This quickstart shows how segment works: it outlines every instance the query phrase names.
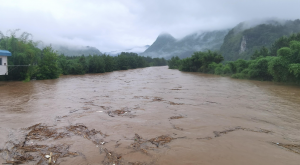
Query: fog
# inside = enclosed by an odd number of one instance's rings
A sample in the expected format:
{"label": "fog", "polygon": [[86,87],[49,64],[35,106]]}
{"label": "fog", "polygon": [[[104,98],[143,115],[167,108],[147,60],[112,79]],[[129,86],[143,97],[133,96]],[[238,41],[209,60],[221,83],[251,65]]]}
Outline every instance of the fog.
{"label": "fog", "polygon": [[149,1],[131,0],[91,0],[87,1],[81,0],[53,0],[49,1],[43,0],[0,0],[0,21],[1,23],[0,30],[5,34],[8,29],[21,29],[21,32],[25,31],[30,33],[34,36],[33,40],[41,40],[44,44],[48,44],[72,46],[90,46],[98,48],[101,52],[107,52],[138,48],[147,45],[151,45],[155,40],[157,36],[163,32],[169,33],[176,38],[180,38],[193,32],[200,31],[210,31],[231,28],[243,21],[251,20],[251,24],[255,24],[255,20],[261,20],[266,18],[291,19],[295,19],[299,18],[298,9],[300,2],[299,0],[228,0],[213,0],[209,1],[203,0],[187,0],[183,1],[175,0],[153,0]]}

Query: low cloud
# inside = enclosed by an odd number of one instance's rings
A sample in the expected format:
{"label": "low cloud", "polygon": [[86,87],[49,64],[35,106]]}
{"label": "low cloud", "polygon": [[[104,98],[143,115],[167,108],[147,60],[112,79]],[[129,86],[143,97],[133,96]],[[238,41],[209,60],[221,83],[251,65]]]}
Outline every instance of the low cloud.
{"label": "low cloud", "polygon": [[260,19],[265,18],[298,19],[298,8],[300,5],[300,1],[296,0],[254,0],[250,1],[242,0],[213,0],[209,1],[203,0],[187,0],[183,1],[177,0],[153,0],[149,1],[131,0],[90,0],[86,1],[82,0],[53,0],[49,1],[43,0],[12,0],[8,1],[4,0],[0,0],[0,19],[1,25],[0,30],[5,33],[8,29],[19,29],[33,34],[35,40],[41,40],[46,44],[58,44],[74,46],[92,46],[97,48],[101,51],[106,52],[143,46],[152,44],[158,35],[162,32],[167,32],[178,38],[182,37],[190,33],[200,31],[225,29],[230,28],[243,21]]}

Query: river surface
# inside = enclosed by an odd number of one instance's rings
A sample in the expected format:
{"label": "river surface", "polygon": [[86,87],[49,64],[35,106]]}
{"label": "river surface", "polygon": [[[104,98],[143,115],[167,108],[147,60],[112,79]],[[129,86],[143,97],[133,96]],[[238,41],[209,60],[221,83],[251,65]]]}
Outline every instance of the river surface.
{"label": "river surface", "polygon": [[[1,153],[0,164],[17,160],[16,153],[25,154],[20,151],[13,150],[13,148],[33,146],[44,145],[45,149],[26,150],[26,154],[31,154],[33,158],[22,163],[29,164],[44,163],[49,160],[43,156],[47,153],[60,154],[50,147],[62,145],[69,147],[55,149],[70,153],[66,155],[51,159],[62,165],[87,164],[123,164],[146,165],[150,164],[185,165],[201,164],[206,165],[267,165],[300,165],[300,87],[248,80],[239,80],[213,75],[181,72],[177,70],[171,70],[166,67],[151,67],[138,69],[100,74],[91,74],[75,76],[62,76],[58,79],[26,82],[0,82],[0,145]],[[54,135],[44,134],[42,129],[54,131]],[[29,131],[42,131],[36,134]],[[60,137],[56,136],[58,132],[62,133]],[[30,127],[42,123],[36,127]]]}

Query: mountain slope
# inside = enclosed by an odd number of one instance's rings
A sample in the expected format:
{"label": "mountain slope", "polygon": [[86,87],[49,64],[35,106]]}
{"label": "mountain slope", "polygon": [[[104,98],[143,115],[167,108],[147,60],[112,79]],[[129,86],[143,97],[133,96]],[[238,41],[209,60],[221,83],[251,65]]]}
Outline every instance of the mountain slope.
{"label": "mountain slope", "polygon": [[97,48],[93,47],[85,46],[87,47],[71,47],[61,46],[57,46],[53,48],[58,51],[59,54],[64,54],[66,56],[79,56],[83,55],[85,56],[92,55],[97,54],[95,55],[100,55],[102,54]]}
{"label": "mountain slope", "polygon": [[147,49],[146,49],[144,53],[162,52],[167,52],[171,51],[172,47],[172,46],[176,41],[176,39],[174,37],[167,33],[165,33],[160,35],[159,35],[154,43]]}
{"label": "mountain slope", "polygon": [[239,59],[250,59],[250,56],[257,50],[264,46],[268,48],[279,38],[283,36],[288,36],[294,33],[300,32],[300,20],[290,21],[280,21],[270,20],[258,25],[251,27],[247,27],[247,22],[241,23],[228,32],[224,39],[224,43],[222,45],[219,52],[223,55],[225,60],[233,61]]}
{"label": "mountain slope", "polygon": [[224,30],[220,31],[216,31],[200,33],[195,33],[188,35],[185,37],[179,40],[175,39],[174,37],[169,34],[163,34],[159,35],[154,43],[144,52],[140,55],[154,57],[163,57],[167,59],[171,58],[173,56],[178,56],[181,58],[189,57],[190,56],[196,51],[202,51],[210,49],[211,50],[218,50],[221,46],[223,42],[223,40],[225,36],[228,32],[230,30]]}

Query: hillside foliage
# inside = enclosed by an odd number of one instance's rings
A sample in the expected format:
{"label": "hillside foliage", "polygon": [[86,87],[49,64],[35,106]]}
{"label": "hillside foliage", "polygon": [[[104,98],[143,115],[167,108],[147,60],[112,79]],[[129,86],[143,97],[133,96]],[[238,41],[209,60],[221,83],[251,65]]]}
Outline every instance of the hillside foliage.
{"label": "hillside foliage", "polygon": [[[218,53],[209,51],[205,52],[195,52],[193,56],[189,58],[181,59],[174,57],[169,60],[168,63],[170,69],[178,69],[182,71],[197,72],[210,73],[220,75],[228,75],[234,78],[247,79],[252,79],[265,81],[286,82],[295,83],[299,84],[300,82],[300,33],[289,36],[291,37],[283,37],[279,39],[273,43],[271,49],[265,48],[267,47],[262,47],[259,51],[255,51],[252,55],[250,60],[239,59],[235,61],[224,62],[224,64],[220,63],[224,58]],[[275,56],[271,51],[276,51]]]}
{"label": "hillside foliage", "polygon": [[[285,40],[292,34],[300,32],[300,20],[299,19],[292,21],[285,21],[285,23],[281,23],[274,21],[271,23],[262,24],[255,26],[251,28],[243,28],[244,23],[239,24],[234,28],[228,32],[224,39],[224,41],[220,49],[220,53],[224,56],[225,61],[234,61],[240,59],[249,60],[251,56],[255,53],[256,50],[260,50],[263,47],[267,48],[272,50],[270,52],[272,56],[276,56],[278,46],[276,47],[275,41],[282,42],[279,45],[285,42],[285,46],[288,46],[289,41]],[[244,39],[245,43],[245,51],[241,51],[241,44]],[[282,41],[278,41],[278,38],[282,37],[285,36]]]}

